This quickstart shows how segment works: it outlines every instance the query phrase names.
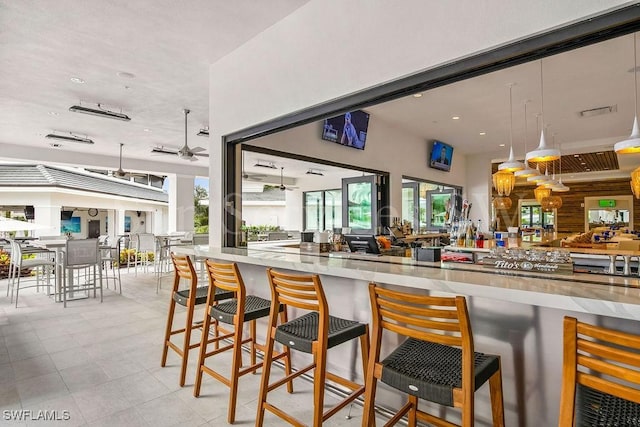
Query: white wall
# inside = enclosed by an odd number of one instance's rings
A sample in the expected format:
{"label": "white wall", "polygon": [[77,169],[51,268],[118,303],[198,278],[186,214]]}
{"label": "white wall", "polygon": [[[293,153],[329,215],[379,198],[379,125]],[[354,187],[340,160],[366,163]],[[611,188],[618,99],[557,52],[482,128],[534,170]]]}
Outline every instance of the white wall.
{"label": "white wall", "polygon": [[[286,114],[476,53],[625,4],[632,2],[617,0],[543,0],[535,2],[524,0],[495,0],[452,2],[416,0],[377,2],[362,0],[346,2],[338,0],[313,0],[211,66],[210,71],[210,195],[210,224],[222,223],[222,160],[220,151],[216,152],[221,136]],[[211,245],[221,244],[222,229],[211,226]],[[399,184],[393,184],[393,198]]]}
{"label": "white wall", "polygon": [[[376,169],[390,174],[391,196],[391,216],[401,216],[402,179],[403,175],[462,187],[466,185],[466,158],[455,150],[450,173],[427,167],[431,146],[431,142],[407,133],[400,129],[380,120],[372,115],[369,121],[365,150],[358,150],[320,139],[322,122],[312,123],[251,141],[251,144],[290,153],[300,154],[316,158],[340,163],[350,166]],[[320,179],[307,178],[295,183],[305,191],[324,189],[341,188],[341,176],[332,182],[326,177],[317,177]],[[360,171],[345,174],[351,177],[361,175]],[[455,141],[447,142],[455,146]],[[312,187],[311,183],[316,183],[316,187]]]}

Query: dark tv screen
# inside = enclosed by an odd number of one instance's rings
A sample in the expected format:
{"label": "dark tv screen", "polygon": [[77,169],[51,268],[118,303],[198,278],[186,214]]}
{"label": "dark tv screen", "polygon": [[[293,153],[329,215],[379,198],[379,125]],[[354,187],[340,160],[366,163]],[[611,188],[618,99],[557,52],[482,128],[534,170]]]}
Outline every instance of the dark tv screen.
{"label": "dark tv screen", "polygon": [[348,112],[342,115],[325,119],[322,133],[322,139],[357,149],[364,150],[367,136],[369,118],[369,114],[361,110],[356,111]]}
{"label": "dark tv screen", "polygon": [[71,219],[73,215],[73,211],[66,210],[62,210],[61,213],[61,220],[67,220],[67,221]]}
{"label": "dark tv screen", "polygon": [[437,169],[444,171],[450,171],[453,154],[453,147],[440,141],[434,141],[432,147],[430,154],[429,161],[429,167]]}

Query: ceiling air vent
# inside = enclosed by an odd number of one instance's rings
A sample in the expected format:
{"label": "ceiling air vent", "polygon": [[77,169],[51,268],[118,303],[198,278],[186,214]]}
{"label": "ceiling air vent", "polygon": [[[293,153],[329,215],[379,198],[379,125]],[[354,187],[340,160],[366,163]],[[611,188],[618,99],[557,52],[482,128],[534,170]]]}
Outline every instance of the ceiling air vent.
{"label": "ceiling air vent", "polygon": [[600,107],[585,110],[581,111],[578,113],[580,117],[590,117],[617,112],[617,103],[616,105]]}

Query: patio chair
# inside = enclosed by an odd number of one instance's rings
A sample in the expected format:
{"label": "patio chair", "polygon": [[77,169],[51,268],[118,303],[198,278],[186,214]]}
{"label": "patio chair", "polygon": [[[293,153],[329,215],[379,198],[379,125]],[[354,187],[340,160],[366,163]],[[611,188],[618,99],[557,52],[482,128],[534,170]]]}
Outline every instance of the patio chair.
{"label": "patio chair", "polygon": [[[18,298],[21,287],[21,279],[25,270],[29,269],[29,278],[34,279],[36,283],[26,286],[22,280],[22,289],[31,287],[35,287],[39,289],[40,283],[40,274],[46,273],[46,280],[47,292],[50,293],[50,276],[55,266],[55,262],[51,259],[45,258],[23,259],[23,253],[22,248],[19,243],[12,239],[9,239],[11,250],[10,266],[8,283],[7,288],[7,297],[9,294],[9,288],[11,288],[11,297],[10,301],[13,302],[13,296],[15,290],[15,306],[18,307]],[[31,270],[35,270],[36,276],[31,278]]]}

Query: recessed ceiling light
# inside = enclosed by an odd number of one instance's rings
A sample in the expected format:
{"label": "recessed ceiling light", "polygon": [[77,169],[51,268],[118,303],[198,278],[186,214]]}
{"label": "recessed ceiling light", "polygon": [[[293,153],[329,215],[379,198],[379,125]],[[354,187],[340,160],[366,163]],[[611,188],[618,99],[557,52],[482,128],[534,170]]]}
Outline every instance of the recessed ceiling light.
{"label": "recessed ceiling light", "polygon": [[144,132],[151,132],[151,130],[147,128],[143,129]]}
{"label": "recessed ceiling light", "polygon": [[609,170],[609,167],[604,167],[605,170]]}
{"label": "recessed ceiling light", "polygon": [[603,155],[605,153],[603,152],[598,152],[595,154],[599,155]]}
{"label": "recessed ceiling light", "polygon": [[590,168],[586,168],[586,171],[591,171],[591,169]]}
{"label": "recessed ceiling light", "polygon": [[131,79],[135,78],[135,75],[131,73],[122,71],[120,71],[116,73],[117,75],[118,76],[122,78]]}
{"label": "recessed ceiling light", "polygon": [[53,111],[49,111],[48,114],[52,116],[57,116],[60,114],[58,113]]}
{"label": "recessed ceiling light", "polygon": [[581,162],[581,165],[586,165],[586,163],[585,162]]}
{"label": "recessed ceiling light", "polygon": [[85,80],[81,78],[77,77],[71,77],[70,80],[75,83],[80,84],[84,84],[85,82]]}
{"label": "recessed ceiling light", "polygon": [[500,147],[505,147],[506,144],[499,144]]}
{"label": "recessed ceiling light", "polygon": [[417,94],[413,94],[414,99],[415,98],[419,98],[423,96],[423,94],[421,93],[415,93]]}
{"label": "recessed ceiling light", "polygon": [[478,134],[482,136],[486,135],[486,132],[481,132]]}
{"label": "recessed ceiling light", "polygon": [[461,118],[458,116],[452,116],[452,120],[458,120]]}

